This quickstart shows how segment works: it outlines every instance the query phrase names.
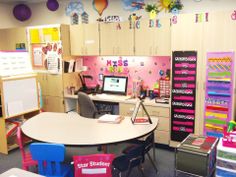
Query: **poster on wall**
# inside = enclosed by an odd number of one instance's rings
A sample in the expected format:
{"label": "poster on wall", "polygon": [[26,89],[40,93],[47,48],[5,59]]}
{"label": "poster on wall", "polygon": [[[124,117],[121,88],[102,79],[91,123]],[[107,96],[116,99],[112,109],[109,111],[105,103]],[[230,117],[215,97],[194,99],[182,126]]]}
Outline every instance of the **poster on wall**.
{"label": "poster on wall", "polygon": [[173,71],[172,80],[172,85],[171,116],[171,140],[176,141],[183,141],[190,133],[194,133],[195,112],[196,82],[197,58],[197,51],[174,51],[172,54],[172,73]]}
{"label": "poster on wall", "polygon": [[204,113],[204,134],[208,136],[223,137],[223,129],[232,118],[233,120],[232,111],[233,90],[234,72],[234,52],[207,52],[207,60],[206,83],[206,87]]}

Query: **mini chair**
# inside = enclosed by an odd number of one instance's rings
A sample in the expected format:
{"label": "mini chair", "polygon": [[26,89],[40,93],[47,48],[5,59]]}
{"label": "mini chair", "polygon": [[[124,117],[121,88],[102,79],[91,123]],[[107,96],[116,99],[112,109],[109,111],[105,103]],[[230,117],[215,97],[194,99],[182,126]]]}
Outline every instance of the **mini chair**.
{"label": "mini chair", "polygon": [[71,166],[63,163],[65,155],[65,149],[64,145],[60,144],[40,143],[33,143],[30,145],[30,149],[32,156],[33,159],[38,161],[38,166],[39,174],[48,177],[73,177],[73,172]]}
{"label": "mini chair", "polygon": [[122,172],[126,172],[126,177],[127,177],[130,175],[131,171],[134,167],[138,167],[138,168],[142,174],[142,176],[145,176],[142,168],[143,158],[144,147],[143,145],[140,145],[136,146],[132,146],[134,147],[130,149],[127,154],[122,155],[117,157],[114,159],[112,164],[114,168],[115,172],[117,169],[119,172],[119,176],[121,177],[122,173]]}
{"label": "mini chair", "polygon": [[36,162],[38,161],[33,160],[30,152],[26,152],[24,148],[24,143],[26,138],[22,136],[22,132],[20,127],[18,127],[17,130],[17,143],[19,147],[21,153],[22,159],[22,169],[29,171],[29,167],[31,166],[35,166],[36,167],[38,163]]}
{"label": "mini chair", "polygon": [[112,177],[112,162],[114,158],[114,155],[112,154],[90,154],[92,155],[77,156],[73,156],[75,173],[75,177]]}
{"label": "mini chair", "polygon": [[144,146],[143,159],[143,163],[145,159],[145,155],[147,155],[152,165],[156,172],[157,174],[158,170],[152,158],[151,159],[151,154],[150,156],[149,152],[153,147],[154,137],[154,133],[152,133],[150,134],[146,137],[144,141],[139,140],[137,143],[139,143],[137,144],[133,144],[124,149],[122,152],[125,154],[129,153],[130,149],[132,149],[134,147],[139,145],[139,144],[143,144]]}
{"label": "mini chair", "polygon": [[80,115],[84,117],[91,118],[96,118],[100,115],[98,114],[107,113],[111,113],[111,110],[98,110],[95,105],[91,99],[87,94],[82,92],[78,92],[78,102],[80,110]]}

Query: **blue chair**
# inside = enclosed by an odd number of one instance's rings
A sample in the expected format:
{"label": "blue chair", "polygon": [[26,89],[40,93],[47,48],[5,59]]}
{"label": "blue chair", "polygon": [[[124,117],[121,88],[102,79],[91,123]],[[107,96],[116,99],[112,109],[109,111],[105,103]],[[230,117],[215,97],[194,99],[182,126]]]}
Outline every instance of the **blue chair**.
{"label": "blue chair", "polygon": [[40,175],[43,175],[47,177],[73,177],[73,172],[72,165],[67,164],[63,163],[65,156],[65,146],[61,144],[40,143],[32,143],[29,148],[32,155],[32,159],[38,161],[38,170]]}

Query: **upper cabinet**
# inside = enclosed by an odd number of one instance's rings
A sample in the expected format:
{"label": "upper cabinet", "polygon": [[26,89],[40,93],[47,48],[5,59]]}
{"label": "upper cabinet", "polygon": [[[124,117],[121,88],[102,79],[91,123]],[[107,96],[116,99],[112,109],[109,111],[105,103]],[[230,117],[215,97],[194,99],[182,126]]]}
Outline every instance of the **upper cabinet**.
{"label": "upper cabinet", "polygon": [[171,43],[170,32],[170,18],[166,17],[164,18],[163,18],[151,21],[147,19],[143,20],[140,20],[140,24],[136,25],[135,32],[135,55],[140,56],[169,56],[171,53],[171,46],[170,41]]}
{"label": "upper cabinet", "polygon": [[89,24],[75,25],[71,25],[70,28],[70,32],[71,50],[71,55],[78,56],[95,55],[99,55],[99,26],[96,22],[96,24]]}
{"label": "upper cabinet", "polygon": [[106,23],[100,24],[100,55],[126,55],[124,56],[134,55],[134,29],[131,29],[130,26],[129,22],[122,22],[120,23]]}

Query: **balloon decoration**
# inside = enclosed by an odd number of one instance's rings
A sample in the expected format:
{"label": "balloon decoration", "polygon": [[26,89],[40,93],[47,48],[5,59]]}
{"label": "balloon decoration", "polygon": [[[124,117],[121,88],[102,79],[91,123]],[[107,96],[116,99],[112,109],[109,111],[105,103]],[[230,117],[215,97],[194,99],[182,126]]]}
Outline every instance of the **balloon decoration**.
{"label": "balloon decoration", "polygon": [[108,0],[93,0],[93,6],[96,11],[97,11],[100,16],[102,15],[103,11],[107,8],[108,4]]}
{"label": "balloon decoration", "polygon": [[24,21],[28,20],[31,16],[31,10],[27,5],[23,4],[19,4],[15,6],[13,10],[13,14],[16,19],[20,21]]}
{"label": "balloon decoration", "polygon": [[47,0],[47,8],[51,11],[55,11],[59,8],[59,4],[57,0]]}

